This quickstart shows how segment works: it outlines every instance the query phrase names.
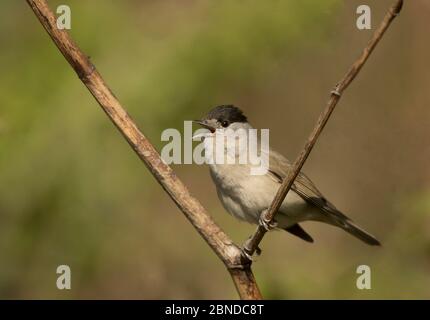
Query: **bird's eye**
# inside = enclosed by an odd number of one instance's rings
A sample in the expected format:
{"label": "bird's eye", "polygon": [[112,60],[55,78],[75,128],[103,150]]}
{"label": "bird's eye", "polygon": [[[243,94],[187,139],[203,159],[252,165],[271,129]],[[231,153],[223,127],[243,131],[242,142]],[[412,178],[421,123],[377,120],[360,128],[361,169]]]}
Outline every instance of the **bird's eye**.
{"label": "bird's eye", "polygon": [[225,120],[221,122],[221,125],[224,127],[228,127],[229,123],[229,122]]}

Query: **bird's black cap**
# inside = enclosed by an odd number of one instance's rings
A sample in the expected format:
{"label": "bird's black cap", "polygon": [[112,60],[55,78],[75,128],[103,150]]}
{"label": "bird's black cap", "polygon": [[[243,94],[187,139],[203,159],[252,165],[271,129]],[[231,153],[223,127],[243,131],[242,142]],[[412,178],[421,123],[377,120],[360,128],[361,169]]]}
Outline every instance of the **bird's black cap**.
{"label": "bird's black cap", "polygon": [[247,122],[247,118],[246,117],[241,110],[233,105],[220,105],[210,110],[206,118],[209,119],[216,119],[221,122],[224,121],[228,121],[229,123],[240,122]]}

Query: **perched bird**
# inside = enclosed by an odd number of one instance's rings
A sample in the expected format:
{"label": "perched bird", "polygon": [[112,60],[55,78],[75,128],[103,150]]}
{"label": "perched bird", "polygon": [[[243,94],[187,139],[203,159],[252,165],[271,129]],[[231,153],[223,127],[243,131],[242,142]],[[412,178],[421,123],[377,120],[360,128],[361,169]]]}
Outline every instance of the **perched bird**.
{"label": "perched bird", "polygon": [[[286,158],[272,149],[268,147],[268,169],[265,174],[259,175],[251,174],[250,169],[253,164],[245,163],[233,163],[226,161],[218,164],[216,160],[209,164],[211,177],[216,187],[218,196],[224,207],[230,214],[239,219],[253,224],[264,223],[260,219],[261,213],[268,209],[283,180],[292,166]],[[370,245],[380,245],[379,241],[373,236],[359,227],[327,200],[308,177],[303,173],[299,173],[291,189],[288,193],[274,219],[276,229],[282,229],[308,242],[313,242],[313,238],[299,225],[305,221],[320,221],[338,227]],[[232,105],[223,105],[213,108],[204,119],[194,121],[210,131],[205,134],[205,141],[218,135],[230,135],[240,131],[242,135],[248,135],[252,127],[248,122],[246,117],[240,109]],[[236,161],[243,149],[227,144],[222,149],[225,157],[234,157]],[[205,144],[206,152],[214,152],[215,148],[212,142],[216,140],[212,138],[211,142]]]}

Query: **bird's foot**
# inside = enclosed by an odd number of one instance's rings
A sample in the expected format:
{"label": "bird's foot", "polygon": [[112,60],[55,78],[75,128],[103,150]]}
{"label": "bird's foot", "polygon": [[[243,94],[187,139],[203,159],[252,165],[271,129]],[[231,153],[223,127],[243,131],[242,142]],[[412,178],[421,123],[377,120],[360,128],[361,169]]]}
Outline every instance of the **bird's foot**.
{"label": "bird's foot", "polygon": [[254,255],[251,255],[249,247],[250,249],[251,245],[251,237],[247,239],[241,249],[243,256],[250,261],[254,261],[256,256],[257,257],[260,256],[262,251],[257,245],[257,248],[255,250]]}
{"label": "bird's foot", "polygon": [[270,221],[265,219],[265,212],[263,212],[260,216],[259,221],[259,225],[263,227],[266,231],[269,231],[277,227],[278,225],[276,221]]}
{"label": "bird's foot", "polygon": [[244,245],[241,249],[242,254],[249,262],[253,262],[254,260],[253,256],[250,253],[249,254],[247,249]]}
{"label": "bird's foot", "polygon": [[336,84],[334,88],[332,89],[330,93],[333,95],[338,96],[336,97],[341,97],[341,93],[339,89],[340,85],[338,84],[340,83]]}

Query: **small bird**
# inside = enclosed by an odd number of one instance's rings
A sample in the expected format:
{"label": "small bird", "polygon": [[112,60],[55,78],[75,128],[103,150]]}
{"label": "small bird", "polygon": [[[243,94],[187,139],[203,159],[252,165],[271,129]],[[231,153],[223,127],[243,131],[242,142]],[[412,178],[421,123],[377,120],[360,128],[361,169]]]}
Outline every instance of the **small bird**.
{"label": "small bird", "polygon": [[[339,227],[369,245],[380,245],[379,241],[373,236],[359,227],[327,200],[306,175],[300,172],[275,217],[273,226],[267,225],[260,219],[261,213],[269,208],[283,180],[292,166],[286,158],[272,149],[268,147],[268,169],[265,174],[257,175],[249,173],[253,164],[243,163],[233,163],[226,161],[222,163],[209,163],[211,177],[216,187],[218,196],[225,209],[236,218],[254,224],[260,223],[267,229],[275,228],[284,230],[308,242],[313,242],[313,239],[299,224],[306,221],[317,221]],[[233,134],[241,129],[242,134],[248,135],[249,129],[253,129],[240,109],[232,105],[223,105],[213,108],[204,119],[193,121],[210,131],[204,135],[206,141],[208,137],[214,137],[218,134],[225,135]],[[225,157],[233,157],[237,160],[241,153],[240,148],[227,144],[223,146]],[[212,143],[217,139],[212,139],[211,143],[205,143],[205,152],[214,152],[215,148]],[[231,153],[233,147],[235,152]]]}

